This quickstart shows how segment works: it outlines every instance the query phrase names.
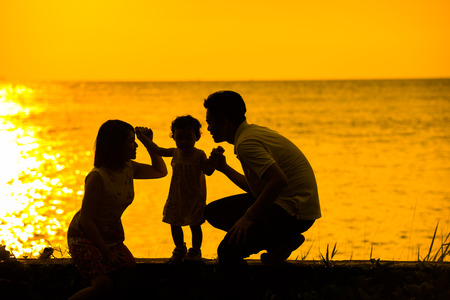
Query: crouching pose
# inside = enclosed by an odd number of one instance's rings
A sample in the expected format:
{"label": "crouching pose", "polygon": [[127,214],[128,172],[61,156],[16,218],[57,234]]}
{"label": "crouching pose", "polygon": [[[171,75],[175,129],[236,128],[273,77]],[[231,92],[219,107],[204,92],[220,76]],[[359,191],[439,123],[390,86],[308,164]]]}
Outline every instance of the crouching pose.
{"label": "crouching pose", "polygon": [[[85,179],[85,192],[81,208],[74,216],[68,230],[68,246],[72,258],[82,276],[91,285],[75,293],[70,299],[107,299],[122,296],[133,275],[135,267],[135,259],[124,243],[124,231],[122,226],[121,217],[125,209],[133,202],[134,194],[133,179],[146,179],[166,177],[167,171],[163,158],[149,150],[152,165],[135,162],[137,144],[135,140],[135,130],[131,125],[119,120],[109,120],[100,127],[96,141],[94,167]],[[136,136],[147,148],[153,136],[150,129],[141,128],[136,130]]]}
{"label": "crouching pose", "polygon": [[265,127],[247,123],[245,115],[246,107],[242,98],[238,93],[231,91],[221,91],[212,94],[204,101],[208,129],[216,143],[225,141],[234,145],[236,155],[242,166],[244,175],[236,171],[227,164],[224,156],[219,160],[218,169],[247,193],[228,197],[208,204],[205,211],[206,219],[211,225],[227,232],[218,249],[218,259],[225,280],[234,281],[226,286],[231,293],[234,286],[237,293],[233,297],[247,297],[238,291],[246,281],[239,277],[245,275],[246,265],[243,259],[262,250],[268,251],[260,256],[264,263],[279,263],[284,261],[305,241],[302,233],[309,229],[321,215],[317,186],[313,170],[306,158],[296,145],[278,133]]}

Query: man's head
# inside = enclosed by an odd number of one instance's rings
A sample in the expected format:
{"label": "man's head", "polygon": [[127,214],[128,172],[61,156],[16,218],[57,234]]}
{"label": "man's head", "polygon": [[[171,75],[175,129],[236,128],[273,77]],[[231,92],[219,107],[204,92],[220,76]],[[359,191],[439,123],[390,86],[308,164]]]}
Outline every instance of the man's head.
{"label": "man's head", "polygon": [[239,93],[232,91],[225,90],[216,92],[208,96],[208,97],[204,102],[204,107],[209,110],[212,116],[216,119],[226,118],[229,122],[239,126],[240,123],[246,119],[245,115],[246,111],[246,107],[243,99]]}
{"label": "man's head", "polygon": [[208,97],[204,102],[204,106],[207,110],[207,115],[206,120],[208,124],[208,129],[216,142],[228,141],[230,143],[234,143],[234,135],[237,128],[242,122],[246,120],[245,114],[246,112],[246,107],[241,95],[233,91],[218,91],[208,96]]}

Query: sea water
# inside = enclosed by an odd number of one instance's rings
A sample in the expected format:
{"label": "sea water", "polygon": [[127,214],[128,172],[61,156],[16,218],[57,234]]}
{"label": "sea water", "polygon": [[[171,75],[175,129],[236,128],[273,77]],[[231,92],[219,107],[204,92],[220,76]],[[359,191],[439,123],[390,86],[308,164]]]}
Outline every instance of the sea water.
{"label": "sea water", "polygon": [[[315,171],[323,215],[305,235],[307,241],[289,259],[319,259],[336,245],[337,254],[333,259],[375,259],[414,260],[427,254],[436,227],[435,249],[450,230],[450,79],[424,80],[296,81],[232,82],[0,82],[0,243],[6,245],[16,256],[36,257],[43,247],[50,245],[56,249],[55,255],[68,256],[66,234],[71,218],[81,206],[85,177],[93,165],[94,142],[100,125],[108,119],[121,119],[133,125],[150,127],[154,132],[154,142],[163,147],[175,147],[174,141],[170,137],[170,123],[177,116],[190,114],[203,123],[201,139],[195,145],[209,154],[216,145],[207,130],[203,100],[214,91],[228,89],[239,92],[247,103],[247,122],[270,127],[289,138],[303,151]],[[164,158],[170,172],[166,178],[151,180],[135,180],[135,200],[123,215],[126,243],[136,257],[169,257],[174,247],[169,225],[162,222],[162,212],[171,179],[170,158]],[[207,179],[207,202],[242,192],[218,171]],[[204,239],[202,249],[204,258],[217,257],[216,249],[224,234],[207,223],[203,225]],[[231,145],[222,143],[228,163],[237,169],[242,170]],[[138,145],[137,161],[150,163],[145,147]],[[187,247],[191,245],[189,227],[184,230]]]}

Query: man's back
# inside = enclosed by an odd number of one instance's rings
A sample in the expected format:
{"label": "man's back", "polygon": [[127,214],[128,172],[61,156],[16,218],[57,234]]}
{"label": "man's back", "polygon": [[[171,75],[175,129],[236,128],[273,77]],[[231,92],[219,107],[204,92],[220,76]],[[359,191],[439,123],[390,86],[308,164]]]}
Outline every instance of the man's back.
{"label": "man's back", "polygon": [[273,163],[277,163],[288,179],[288,185],[282,192],[275,202],[282,207],[292,215],[296,215],[300,219],[318,219],[321,215],[316,180],[310,164],[299,148],[289,140],[275,131],[258,125],[248,124],[244,121],[239,127],[236,134],[235,143],[235,150],[238,157],[241,162],[245,175],[253,194],[257,197],[261,192],[264,187],[265,183],[261,178],[264,173]]}

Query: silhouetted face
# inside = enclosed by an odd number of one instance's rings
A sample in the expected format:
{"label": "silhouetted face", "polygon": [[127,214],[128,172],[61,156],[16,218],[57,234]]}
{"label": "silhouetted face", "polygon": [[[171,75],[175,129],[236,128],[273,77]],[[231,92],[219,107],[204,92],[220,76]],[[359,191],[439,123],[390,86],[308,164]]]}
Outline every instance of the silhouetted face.
{"label": "silhouetted face", "polygon": [[213,117],[208,108],[207,110],[206,117],[206,121],[208,125],[208,130],[212,136],[215,142],[218,143],[225,141],[226,141],[225,129],[222,122]]}
{"label": "silhouetted face", "polygon": [[124,159],[126,160],[135,159],[136,157],[136,150],[138,146],[136,142],[135,141],[135,134],[134,132],[130,130],[127,135],[124,145]]}
{"label": "silhouetted face", "polygon": [[174,128],[174,131],[173,138],[175,141],[177,146],[180,150],[185,151],[191,150],[194,146],[196,142],[197,139],[195,133],[194,128],[190,127],[186,128]]}

